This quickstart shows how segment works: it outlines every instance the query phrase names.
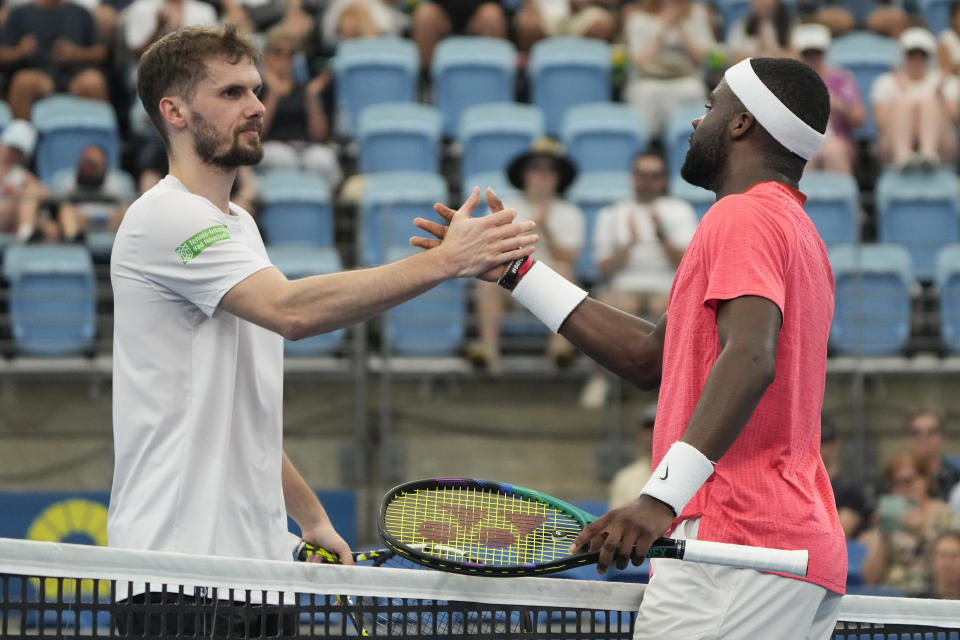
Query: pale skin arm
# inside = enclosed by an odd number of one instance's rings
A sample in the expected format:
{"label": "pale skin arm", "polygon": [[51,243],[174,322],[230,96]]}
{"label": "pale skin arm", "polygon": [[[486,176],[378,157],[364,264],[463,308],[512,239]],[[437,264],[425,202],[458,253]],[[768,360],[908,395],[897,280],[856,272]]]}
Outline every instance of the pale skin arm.
{"label": "pale skin arm", "polygon": [[[350,547],[336,531],[328,515],[317,497],[284,452],[282,463],[282,486],[287,513],[301,528],[301,537],[306,541],[338,554],[343,564],[353,564]],[[323,562],[320,555],[310,555],[308,562]]]}
{"label": "pale skin arm", "polygon": [[475,189],[467,201],[453,217],[448,237],[433,249],[390,264],[366,269],[314,276],[291,281],[275,268],[263,269],[243,280],[224,295],[220,305],[230,313],[294,340],[326,332],[365,320],[424,292],[450,278],[486,274],[492,279],[503,272],[506,263],[531,253],[538,236],[529,233],[535,227],[531,221],[514,223],[515,211],[508,210],[480,218],[470,217],[479,200],[479,190]]}

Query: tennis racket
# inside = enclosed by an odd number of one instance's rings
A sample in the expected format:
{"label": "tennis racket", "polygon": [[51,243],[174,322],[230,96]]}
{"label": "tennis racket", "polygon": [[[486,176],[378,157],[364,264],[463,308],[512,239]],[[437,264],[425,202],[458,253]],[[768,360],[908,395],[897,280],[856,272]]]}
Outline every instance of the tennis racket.
{"label": "tennis racket", "polygon": [[[439,478],[409,482],[395,487],[383,498],[378,525],[379,533],[386,546],[405,557],[430,568],[459,573],[504,577],[542,575],[596,563],[600,552],[569,553],[569,546],[587,524],[596,520],[595,516],[551,496],[519,486],[475,479]],[[807,550],[779,550],[706,541],[658,538],[647,552],[649,558],[669,558],[806,576],[808,555]]]}

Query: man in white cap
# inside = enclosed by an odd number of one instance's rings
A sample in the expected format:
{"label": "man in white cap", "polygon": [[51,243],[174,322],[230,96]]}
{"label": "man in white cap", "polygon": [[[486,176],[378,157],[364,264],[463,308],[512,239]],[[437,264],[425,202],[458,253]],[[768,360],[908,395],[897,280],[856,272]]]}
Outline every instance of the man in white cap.
{"label": "man in white cap", "polygon": [[908,170],[932,169],[940,165],[953,163],[957,155],[957,138],[956,127],[960,113],[960,80],[955,76],[945,74],[929,66],[930,58],[936,54],[936,40],[931,32],[921,27],[914,27],[904,31],[899,40],[904,57],[902,66],[877,78],[872,86],[870,98],[875,112],[878,131],[879,155],[882,164]]}
{"label": "man in white cap", "polygon": [[[833,277],[823,242],[803,209],[805,196],[796,189],[807,161],[820,149],[829,116],[829,94],[819,75],[804,63],[792,59],[750,58],[730,68],[709,98],[707,114],[697,119],[681,174],[687,181],[715,192],[718,199],[703,218],[674,279],[666,314],[655,325],[600,303],[535,259],[517,260],[507,270],[500,283],[550,327],[606,367],[641,387],[660,389],[653,445],[653,472],[632,503],[612,510],[584,529],[571,546],[599,551],[598,570],[640,563],[654,540],[661,535],[810,552],[806,576],[798,577],[674,560],[653,560],[653,577],[645,592],[634,629],[634,640],[702,640],[772,638],[825,640],[832,635],[846,581],[846,547],[828,475],[819,454],[821,409],[825,383],[827,344],[833,312]],[[417,225],[429,233],[443,236],[444,228],[421,219]],[[436,240],[419,238],[415,245],[432,248]]]}
{"label": "man in white cap", "polygon": [[0,139],[0,233],[16,233],[21,240],[28,238],[33,232],[37,224],[39,202],[49,194],[45,186],[27,167],[36,143],[37,133],[33,126],[26,120],[13,120],[4,129]]}
{"label": "man in white cap", "polygon": [[860,92],[853,74],[849,70],[826,63],[826,55],[832,40],[830,30],[824,25],[812,23],[796,25],[792,32],[791,45],[794,52],[817,72],[827,87],[831,103],[831,113],[825,140],[818,153],[811,160],[807,168],[852,174],[857,156],[857,146],[853,136],[853,129],[862,125],[867,118]]}

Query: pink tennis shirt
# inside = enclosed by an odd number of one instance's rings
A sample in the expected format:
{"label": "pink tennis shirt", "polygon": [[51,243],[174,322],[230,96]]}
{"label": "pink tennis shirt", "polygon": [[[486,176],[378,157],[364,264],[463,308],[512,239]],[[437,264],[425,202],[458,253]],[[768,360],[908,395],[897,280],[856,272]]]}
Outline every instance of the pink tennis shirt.
{"label": "pink tennis shirt", "polygon": [[845,543],[829,478],[819,453],[821,408],[824,394],[828,335],[832,319],[834,280],[823,242],[802,207],[806,197],[796,190],[776,182],[762,182],[739,194],[727,196],[713,205],[703,219],[676,273],[668,305],[661,388],[653,445],[653,465],[658,464],[671,444],[682,437],[710,372],[721,351],[716,321],[718,302],[744,296],[761,296],[778,305],[783,317],[777,348],[775,377],[741,434],[715,467],[715,472],[689,503],[677,520],[701,517],[698,539],[785,549],[809,549],[808,581],[842,594],[845,590],[847,564]]}

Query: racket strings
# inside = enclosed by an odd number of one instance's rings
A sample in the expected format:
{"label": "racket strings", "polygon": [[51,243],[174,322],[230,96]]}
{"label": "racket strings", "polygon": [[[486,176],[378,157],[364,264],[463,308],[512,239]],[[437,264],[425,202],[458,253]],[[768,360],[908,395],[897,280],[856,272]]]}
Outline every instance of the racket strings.
{"label": "racket strings", "polygon": [[437,558],[481,566],[515,566],[544,564],[569,555],[568,548],[582,527],[574,518],[547,504],[520,495],[474,487],[444,487],[409,491],[396,495],[385,510],[384,523],[386,530],[404,545],[424,545],[422,551]]}

